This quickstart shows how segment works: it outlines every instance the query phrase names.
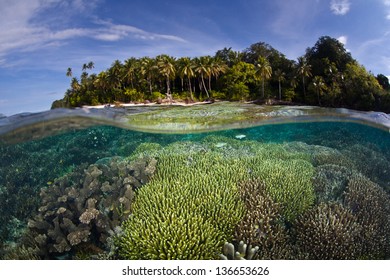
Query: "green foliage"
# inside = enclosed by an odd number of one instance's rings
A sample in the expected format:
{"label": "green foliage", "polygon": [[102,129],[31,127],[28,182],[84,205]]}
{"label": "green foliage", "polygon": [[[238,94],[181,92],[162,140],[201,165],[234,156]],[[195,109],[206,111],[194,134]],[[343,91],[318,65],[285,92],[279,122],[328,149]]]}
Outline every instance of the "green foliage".
{"label": "green foliage", "polygon": [[[107,70],[97,74],[91,74],[86,70],[93,70],[93,61],[83,65],[81,78],[72,77],[72,69],[68,68],[66,73],[70,79],[70,87],[62,100],[57,100],[53,102],[52,108],[65,107],[72,107],[119,102],[141,101],[145,99],[156,101],[160,98],[171,98],[172,91],[175,91],[175,98],[195,100],[205,100],[212,97],[212,91],[224,93],[213,97],[218,99],[241,100],[264,98],[275,98],[313,105],[337,107],[345,107],[363,110],[380,110],[390,112],[390,103],[386,94],[390,87],[387,77],[382,74],[375,77],[356,62],[338,40],[328,36],[324,36],[319,38],[313,47],[307,49],[305,55],[299,58],[297,62],[289,60],[281,53],[269,45],[263,42],[253,44],[242,52],[234,51],[230,48],[225,48],[216,52],[215,56],[189,57],[176,58],[163,54],[155,57],[129,58],[123,63],[117,60]],[[284,85],[289,85],[294,89],[282,94]],[[319,78],[323,81],[322,86],[312,81]],[[166,93],[166,96],[156,96],[156,92]],[[272,69],[277,70],[273,74]]]}
{"label": "green foliage", "polygon": [[231,95],[231,100],[236,101],[240,101],[247,100],[249,96],[249,90],[248,86],[244,83],[242,82],[238,82],[240,83],[230,85],[227,89],[230,97]]}
{"label": "green foliage", "polygon": [[210,92],[210,96],[215,99],[220,100],[225,100],[226,98],[226,94],[223,92],[213,90],[211,91]]}
{"label": "green foliage", "polygon": [[290,102],[293,101],[296,95],[295,91],[293,90],[295,89],[289,88],[285,90],[283,96],[283,100],[290,101]]}
{"label": "green foliage", "polygon": [[140,92],[139,92],[135,89],[131,89],[127,88],[126,90],[125,88],[124,94],[128,100],[135,102],[136,101],[140,102],[145,100],[144,94]]}

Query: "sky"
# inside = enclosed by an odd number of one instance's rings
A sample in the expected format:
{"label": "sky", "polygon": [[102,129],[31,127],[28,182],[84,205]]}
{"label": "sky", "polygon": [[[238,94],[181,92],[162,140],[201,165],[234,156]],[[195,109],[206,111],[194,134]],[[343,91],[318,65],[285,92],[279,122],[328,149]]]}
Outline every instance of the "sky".
{"label": "sky", "polygon": [[390,0],[172,0],[0,0],[0,113],[7,116],[23,112],[35,112],[48,110],[54,100],[62,98],[70,83],[70,78],[65,76],[67,68],[71,67],[76,78],[81,74],[82,65],[92,60],[95,64],[95,73],[105,70],[117,59],[123,61],[130,57],[155,56],[161,54],[167,54],[175,57],[190,56],[214,55],[217,50],[230,47],[236,51],[242,51],[257,42],[265,42],[284,54],[287,58],[295,60],[304,54],[307,47],[313,47],[320,36],[330,36],[339,40],[358,62],[375,75],[383,74],[390,77]]}

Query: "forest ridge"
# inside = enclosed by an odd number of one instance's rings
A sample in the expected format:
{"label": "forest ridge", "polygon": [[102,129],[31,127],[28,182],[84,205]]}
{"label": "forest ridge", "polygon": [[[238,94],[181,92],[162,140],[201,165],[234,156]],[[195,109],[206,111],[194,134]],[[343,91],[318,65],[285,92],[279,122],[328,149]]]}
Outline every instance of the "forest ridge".
{"label": "forest ridge", "polygon": [[343,107],[361,110],[374,110],[390,113],[390,87],[388,78],[382,74],[375,76],[358,63],[337,39],[324,35],[296,61],[287,59],[285,55],[264,42],[255,43],[243,51],[235,51],[230,48],[219,49],[214,56],[188,57],[177,58],[164,54],[154,57],[130,58],[122,62],[118,60],[114,61],[110,68],[97,74],[89,72],[95,67],[92,61],[82,65],[81,78],[73,77],[72,68],[68,68],[66,74],[70,79],[70,87],[66,92],[64,98],[53,102],[52,108],[65,107],[78,107],[86,105],[138,102],[159,102],[178,100],[189,102],[217,99],[221,100],[240,101],[276,99],[281,101],[330,107]]}

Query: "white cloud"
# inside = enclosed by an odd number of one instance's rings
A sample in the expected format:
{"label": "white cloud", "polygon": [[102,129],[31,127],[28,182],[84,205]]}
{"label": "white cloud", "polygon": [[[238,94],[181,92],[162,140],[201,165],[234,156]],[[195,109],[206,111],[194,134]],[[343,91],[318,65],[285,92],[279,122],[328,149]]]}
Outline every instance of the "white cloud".
{"label": "white cloud", "polygon": [[344,15],[348,13],[350,9],[351,3],[349,0],[332,0],[330,4],[330,8],[332,12],[336,15]]}
{"label": "white cloud", "polygon": [[341,36],[336,39],[345,46],[347,44],[348,38],[347,36]]}
{"label": "white cloud", "polygon": [[61,29],[52,27],[48,24],[44,24],[43,20],[47,20],[50,16],[54,17],[57,16],[46,11],[51,8],[57,10],[60,6],[62,14],[68,11],[75,12],[75,10],[84,15],[87,11],[87,9],[92,7],[100,0],[75,0],[71,1],[59,0],[0,0],[0,5],[2,8],[2,14],[0,18],[0,50],[0,65],[5,63],[4,60],[9,53],[17,51],[31,51],[54,46],[58,46],[69,40],[76,38],[89,38],[101,41],[105,41],[109,42],[121,40],[127,38],[134,38],[140,40],[162,40],[180,42],[187,42],[183,39],[173,35],[153,33],[128,25],[119,25],[105,21],[97,21],[90,23],[88,27],[81,27],[69,28],[65,25]]}
{"label": "white cloud", "polygon": [[386,19],[389,20],[390,20],[390,0],[383,0],[383,4],[385,5],[386,13]]}

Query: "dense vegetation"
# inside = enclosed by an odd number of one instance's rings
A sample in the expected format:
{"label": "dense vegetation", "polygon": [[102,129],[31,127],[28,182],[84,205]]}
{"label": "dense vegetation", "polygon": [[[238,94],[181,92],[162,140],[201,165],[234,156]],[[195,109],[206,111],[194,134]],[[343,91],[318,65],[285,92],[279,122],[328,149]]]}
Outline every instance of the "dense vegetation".
{"label": "dense vegetation", "polygon": [[382,74],[375,76],[357,62],[338,40],[325,36],[320,38],[312,48],[307,48],[306,53],[295,61],[287,59],[284,55],[266,43],[256,43],[241,52],[227,48],[217,51],[214,56],[204,56],[192,58],[187,57],[175,58],[164,54],[153,58],[147,57],[137,58],[131,57],[123,62],[116,60],[109,69],[98,74],[89,73],[94,67],[94,63],[90,62],[83,65],[80,79],[73,77],[71,67],[66,73],[71,79],[71,84],[63,99],[54,101],[51,108],[127,102],[163,101],[163,99],[170,101],[179,99],[188,102],[214,99],[233,100],[231,101],[276,99],[283,101],[323,106],[344,107],[362,110],[375,110],[390,112],[390,88],[388,78]]}

